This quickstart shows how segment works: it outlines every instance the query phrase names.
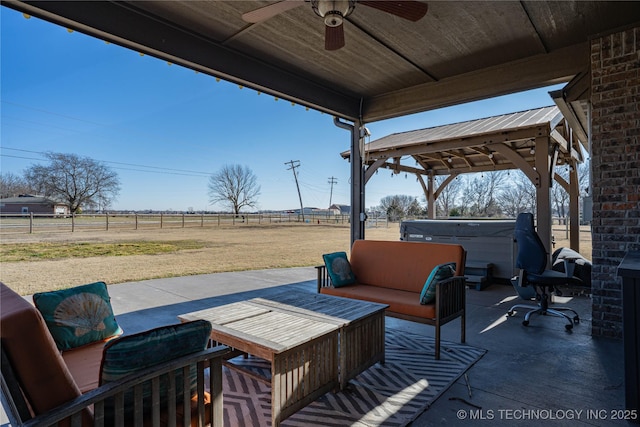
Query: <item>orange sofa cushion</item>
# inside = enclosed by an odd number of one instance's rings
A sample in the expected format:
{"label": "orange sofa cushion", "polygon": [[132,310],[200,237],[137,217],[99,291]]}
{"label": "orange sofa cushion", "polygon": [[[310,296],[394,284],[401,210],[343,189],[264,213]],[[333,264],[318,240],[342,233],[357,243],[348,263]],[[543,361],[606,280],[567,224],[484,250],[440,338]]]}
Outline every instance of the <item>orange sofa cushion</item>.
{"label": "orange sofa cushion", "polygon": [[321,288],[321,293],[341,297],[363,300],[385,304],[388,304],[387,312],[400,313],[427,319],[435,319],[435,303],[423,305],[419,302],[419,293],[404,291],[395,289],[376,287],[368,285],[355,284],[337,288],[331,287],[325,287]]}
{"label": "orange sofa cushion", "polygon": [[358,283],[381,287],[401,290],[420,294],[430,273],[437,265],[449,262],[456,262],[456,276],[464,276],[464,265],[465,253],[462,245],[433,243],[390,241],[358,240],[353,243],[350,256],[350,264]]}

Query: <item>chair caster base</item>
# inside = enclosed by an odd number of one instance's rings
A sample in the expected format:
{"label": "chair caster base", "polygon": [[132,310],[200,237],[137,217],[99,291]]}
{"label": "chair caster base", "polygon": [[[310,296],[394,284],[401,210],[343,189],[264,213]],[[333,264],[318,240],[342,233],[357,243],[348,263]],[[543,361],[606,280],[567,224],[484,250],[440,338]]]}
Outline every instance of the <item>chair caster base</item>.
{"label": "chair caster base", "polygon": [[522,323],[524,326],[528,326],[529,325],[529,321],[527,320],[523,320]]}
{"label": "chair caster base", "polygon": [[567,324],[566,326],[565,324],[565,328],[567,331],[571,331],[573,327],[573,325],[571,324]]}

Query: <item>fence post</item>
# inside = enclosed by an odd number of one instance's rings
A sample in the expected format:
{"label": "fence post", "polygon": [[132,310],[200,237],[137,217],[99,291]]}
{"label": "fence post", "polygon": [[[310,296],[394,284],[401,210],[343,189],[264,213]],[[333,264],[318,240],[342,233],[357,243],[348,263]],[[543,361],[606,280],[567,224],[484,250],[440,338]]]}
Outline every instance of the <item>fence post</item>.
{"label": "fence post", "polygon": [[74,232],[75,228],[75,213],[72,213],[71,218],[72,227],[71,232]]}
{"label": "fence post", "polygon": [[218,228],[220,225],[220,215],[218,212],[217,216]]}
{"label": "fence post", "polygon": [[135,230],[139,229],[138,228],[138,215],[137,213],[133,216],[135,216]]}
{"label": "fence post", "polygon": [[205,226],[204,225],[204,213],[202,213],[201,216],[201,227]]}
{"label": "fence post", "polygon": [[33,212],[30,212],[29,230],[29,234],[32,234],[33,232],[33,219],[34,217]]}
{"label": "fence post", "polygon": [[186,227],[185,226],[185,215],[183,212],[182,217],[182,228]]}
{"label": "fence post", "polygon": [[109,228],[109,217],[108,213],[105,213],[106,223],[106,229],[108,232]]}
{"label": "fence post", "polygon": [[160,216],[160,227],[162,230],[163,226],[163,213],[161,213]]}

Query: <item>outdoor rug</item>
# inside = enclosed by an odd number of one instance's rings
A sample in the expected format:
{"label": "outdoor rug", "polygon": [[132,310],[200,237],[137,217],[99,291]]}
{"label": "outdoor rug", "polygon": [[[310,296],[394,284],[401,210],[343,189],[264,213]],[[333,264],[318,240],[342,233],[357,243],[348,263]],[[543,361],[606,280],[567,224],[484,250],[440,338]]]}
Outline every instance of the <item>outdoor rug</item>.
{"label": "outdoor rug", "polygon": [[[282,426],[404,426],[414,420],[475,363],[485,354],[486,350],[446,341],[441,341],[441,360],[434,360],[434,339],[386,327],[385,365],[376,364],[352,380],[346,390],[335,393],[329,392],[285,420]],[[270,387],[263,383],[234,370],[223,367],[224,426],[233,427],[259,427],[271,425],[270,403]],[[232,361],[268,377],[270,373],[269,363],[256,357],[243,358],[239,357]]]}

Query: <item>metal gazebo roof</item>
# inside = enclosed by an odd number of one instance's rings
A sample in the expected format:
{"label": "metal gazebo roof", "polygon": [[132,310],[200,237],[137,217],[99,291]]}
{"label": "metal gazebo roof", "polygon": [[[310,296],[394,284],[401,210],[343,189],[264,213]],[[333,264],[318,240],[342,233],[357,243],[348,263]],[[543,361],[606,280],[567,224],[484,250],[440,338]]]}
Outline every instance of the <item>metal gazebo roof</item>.
{"label": "metal gazebo roof", "polygon": [[[527,164],[531,169],[535,164],[536,138],[549,137],[551,154],[556,158],[556,164],[574,164],[583,160],[580,143],[560,111],[556,106],[535,109],[458,123],[392,134],[365,144],[363,152],[364,162],[367,166],[366,181],[377,168],[387,168],[397,173],[404,172],[422,175],[444,175],[513,169],[522,169],[527,174]],[[350,158],[350,150],[340,154],[345,158]]]}

